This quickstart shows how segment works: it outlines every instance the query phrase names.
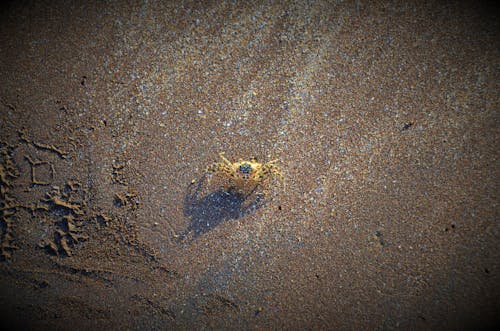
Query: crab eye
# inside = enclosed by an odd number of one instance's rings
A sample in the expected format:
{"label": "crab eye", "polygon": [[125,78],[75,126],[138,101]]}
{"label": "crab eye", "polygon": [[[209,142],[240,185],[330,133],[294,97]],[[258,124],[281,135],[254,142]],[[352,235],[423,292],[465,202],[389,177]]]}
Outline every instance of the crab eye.
{"label": "crab eye", "polygon": [[239,166],[239,171],[245,174],[249,174],[251,172],[252,168],[253,167],[249,164],[243,164]]}

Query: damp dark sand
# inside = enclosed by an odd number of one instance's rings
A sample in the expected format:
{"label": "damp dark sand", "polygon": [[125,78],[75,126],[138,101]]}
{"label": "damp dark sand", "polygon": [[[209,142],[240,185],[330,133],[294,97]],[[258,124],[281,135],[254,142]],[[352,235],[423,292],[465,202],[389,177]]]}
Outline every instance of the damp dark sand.
{"label": "damp dark sand", "polygon": [[[370,1],[342,2],[182,2],[32,2],[4,5],[0,15],[0,189],[0,286],[1,324],[42,329],[355,329],[461,329],[498,324],[499,277],[498,172],[499,46],[497,17],[492,9],[478,4],[408,1],[375,4]],[[247,197],[221,190],[216,181],[209,184],[203,174],[222,150],[230,160],[257,158],[261,163],[278,157],[285,183],[272,178]]]}

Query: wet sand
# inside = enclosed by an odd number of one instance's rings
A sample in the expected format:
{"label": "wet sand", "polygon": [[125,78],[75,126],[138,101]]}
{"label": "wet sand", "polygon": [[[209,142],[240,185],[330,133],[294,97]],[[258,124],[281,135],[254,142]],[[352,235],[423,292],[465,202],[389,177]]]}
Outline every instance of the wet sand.
{"label": "wet sand", "polygon": [[[0,15],[0,287],[1,325],[43,330],[124,329],[323,329],[353,330],[434,329],[474,329],[498,325],[500,267],[498,209],[499,26],[493,9],[477,3],[337,2],[152,2],[105,3],[84,1],[67,4],[51,1],[4,5]],[[234,163],[240,158],[262,162],[277,159],[283,178],[269,176],[254,192],[243,195],[227,189],[232,181],[222,175],[206,176],[206,167],[219,160],[219,151]]]}

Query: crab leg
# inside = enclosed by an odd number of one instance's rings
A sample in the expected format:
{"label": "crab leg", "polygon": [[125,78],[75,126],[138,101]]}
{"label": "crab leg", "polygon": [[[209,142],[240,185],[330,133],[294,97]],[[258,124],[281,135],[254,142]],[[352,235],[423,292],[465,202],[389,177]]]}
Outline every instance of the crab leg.
{"label": "crab leg", "polygon": [[224,152],[220,152],[219,155],[223,160],[225,164],[229,166],[230,168],[232,167],[232,163],[226,158],[224,156],[225,153]]}

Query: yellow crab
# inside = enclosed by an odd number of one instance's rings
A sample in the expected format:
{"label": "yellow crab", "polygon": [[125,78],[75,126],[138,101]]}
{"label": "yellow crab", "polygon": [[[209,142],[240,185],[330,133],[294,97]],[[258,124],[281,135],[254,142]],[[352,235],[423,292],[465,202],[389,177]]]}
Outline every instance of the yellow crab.
{"label": "yellow crab", "polygon": [[265,163],[260,163],[254,158],[247,161],[240,158],[238,162],[232,163],[224,156],[224,151],[218,154],[222,158],[223,162],[217,162],[209,166],[206,170],[207,172],[221,175],[234,181],[234,187],[240,188],[247,188],[251,186],[255,188],[262,183],[275,177],[279,177],[282,182],[283,178],[280,168],[275,164],[280,160],[276,159]]}

